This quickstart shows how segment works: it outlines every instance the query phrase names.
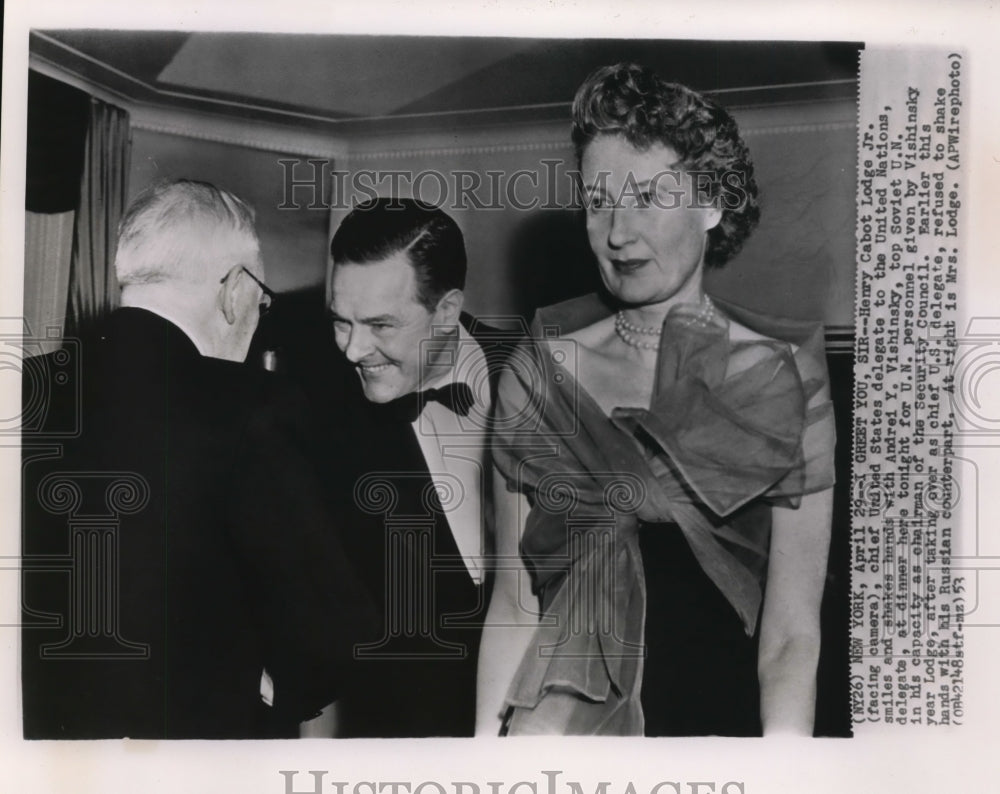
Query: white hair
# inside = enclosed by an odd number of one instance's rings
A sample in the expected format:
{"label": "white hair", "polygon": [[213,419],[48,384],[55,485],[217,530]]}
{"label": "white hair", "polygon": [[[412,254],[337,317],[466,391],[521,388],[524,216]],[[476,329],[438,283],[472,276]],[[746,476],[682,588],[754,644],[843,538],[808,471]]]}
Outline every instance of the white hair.
{"label": "white hair", "polygon": [[120,222],[115,268],[121,287],[172,281],[199,283],[218,278],[236,264],[253,264],[240,261],[250,250],[259,251],[259,243],[254,225],[254,212],[248,205],[232,193],[208,183],[189,180],[177,180],[156,183],[145,190],[133,201]]}

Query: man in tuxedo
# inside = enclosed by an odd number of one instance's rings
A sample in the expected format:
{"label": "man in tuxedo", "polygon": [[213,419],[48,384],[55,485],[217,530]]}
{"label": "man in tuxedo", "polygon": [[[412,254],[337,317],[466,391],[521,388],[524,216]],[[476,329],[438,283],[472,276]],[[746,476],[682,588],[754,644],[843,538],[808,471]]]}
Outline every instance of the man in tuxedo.
{"label": "man in tuxedo", "polygon": [[298,724],[338,697],[352,666],[352,648],[374,619],[370,601],[348,565],[315,472],[303,454],[302,402],[270,373],[243,365],[260,313],[269,303],[252,210],[233,194],[209,184],[184,180],[157,184],[136,198],[122,220],[115,264],[122,304],[95,335],[56,353],[24,362],[22,681],[25,738],[243,738],[297,735]]}
{"label": "man in tuxedo", "polygon": [[380,633],[357,650],[364,684],[336,704],[336,735],[393,737],[470,736],[474,733],[477,658],[489,578],[483,562],[490,542],[490,478],[487,434],[494,384],[510,342],[462,312],[467,262],[462,234],[454,220],[441,210],[411,199],[379,198],[361,204],[345,217],[332,240],[328,300],[336,344],[349,368],[345,392],[356,394],[356,402],[339,410],[333,430],[336,447],[350,451],[337,459],[343,511],[353,517],[348,547],[384,614]]}

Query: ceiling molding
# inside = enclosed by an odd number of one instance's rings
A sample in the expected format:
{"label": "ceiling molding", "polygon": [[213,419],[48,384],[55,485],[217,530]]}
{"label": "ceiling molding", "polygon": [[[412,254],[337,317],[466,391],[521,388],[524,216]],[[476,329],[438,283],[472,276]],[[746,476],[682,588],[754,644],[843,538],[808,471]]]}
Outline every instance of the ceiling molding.
{"label": "ceiling molding", "polygon": [[837,122],[815,123],[808,123],[789,125],[782,125],[758,127],[749,127],[741,130],[742,136],[747,137],[774,134],[787,134],[810,133],[856,129],[856,121],[839,121]]}
{"label": "ceiling molding", "polygon": [[129,113],[130,123],[133,129],[243,146],[249,148],[336,160],[345,157],[348,147],[342,139],[308,130],[264,122],[209,114],[140,102],[52,62],[33,52],[29,57],[29,68],[51,78],[68,84],[104,102],[120,107]]}
{"label": "ceiling molding", "polygon": [[[550,152],[571,155],[573,151],[567,119],[558,124],[530,122],[521,124],[507,124],[482,131],[477,135],[470,132],[462,133],[467,145],[448,145],[458,137],[454,130],[423,134],[400,135],[392,134],[349,138],[350,148],[344,162],[351,166],[396,159],[431,158],[491,155],[512,152]],[[735,113],[742,135],[747,138],[775,135],[854,131],[856,127],[857,110],[854,101],[844,100],[740,108]],[[356,149],[359,145],[367,148]]]}
{"label": "ceiling molding", "polygon": [[130,112],[135,103],[129,96],[83,76],[56,63],[35,52],[30,52],[29,57],[29,68],[43,75],[67,84],[107,103],[115,105]]}
{"label": "ceiling molding", "polygon": [[[42,31],[32,30],[29,67],[128,111],[135,130],[358,164],[418,157],[486,156],[511,152],[571,152],[570,136],[556,138],[569,121],[571,104],[563,101],[511,106],[483,107],[353,118],[235,98],[203,96],[126,72]],[[837,79],[748,86],[705,91],[726,103],[747,138],[766,135],[828,132],[852,129],[856,126],[856,80]]]}
{"label": "ceiling molding", "polygon": [[[447,129],[472,129],[500,125],[569,120],[570,101],[546,102],[473,108],[456,106],[441,110],[380,115],[343,115],[314,108],[283,104],[278,99],[264,100],[221,93],[208,93],[150,80],[148,76],[132,74],[45,31],[33,30],[30,35],[31,58],[39,57],[84,81],[95,96],[101,91],[114,93],[120,102],[170,107],[197,113],[231,117],[330,134],[344,138],[376,135],[393,131],[406,133]],[[838,78],[745,85],[705,90],[706,95],[714,96],[732,110],[782,104],[796,104],[820,101],[857,101],[857,79]]]}
{"label": "ceiling molding", "polygon": [[346,157],[348,152],[348,145],[344,140],[308,130],[296,129],[278,125],[183,111],[175,109],[145,105],[137,105],[131,115],[132,128],[143,131],[235,145],[254,149],[278,152],[338,161]]}
{"label": "ceiling molding", "polygon": [[[312,128],[195,111],[137,100],[50,60],[33,51],[29,57],[29,67],[47,76],[69,84],[99,99],[127,110],[134,129],[189,138],[357,164],[368,162],[417,157],[440,157],[499,154],[509,152],[559,151],[572,149],[568,137],[562,141],[528,141],[516,143],[499,142],[465,146],[444,146],[432,144],[425,147],[406,146],[369,151],[352,151],[352,139],[358,140],[364,127],[337,137]],[[742,130],[746,137],[774,134],[810,133],[851,129],[857,124],[855,103],[843,99],[822,103],[783,103],[772,108],[782,121],[807,118],[796,123],[762,124],[762,105],[745,106],[736,113],[743,117]],[[535,107],[503,108],[484,108],[460,113],[430,114],[351,121],[368,127],[390,121],[393,127],[413,120],[459,116],[483,124],[504,114],[507,128],[537,123],[537,118],[518,122],[510,116],[568,116],[570,105],[559,103]],[[766,89],[751,89],[761,95]],[[145,83],[129,78],[146,87]]]}
{"label": "ceiling molding", "polygon": [[563,141],[539,141],[519,143],[502,143],[468,146],[385,149],[387,150],[363,152],[348,152],[347,159],[348,163],[415,157],[438,157],[487,154],[527,151],[545,151],[572,150],[572,144],[568,138]]}
{"label": "ceiling molding", "polygon": [[281,123],[326,127],[338,121],[337,117],[285,108],[262,105],[249,100],[236,100],[223,97],[209,97],[190,92],[155,85],[131,75],[37,29],[30,32],[30,59],[45,63],[62,74],[65,82],[73,81],[90,87],[89,92],[98,97],[98,92],[119,96],[116,103],[121,105],[123,101],[184,109],[194,112],[226,114],[251,120],[269,119]]}

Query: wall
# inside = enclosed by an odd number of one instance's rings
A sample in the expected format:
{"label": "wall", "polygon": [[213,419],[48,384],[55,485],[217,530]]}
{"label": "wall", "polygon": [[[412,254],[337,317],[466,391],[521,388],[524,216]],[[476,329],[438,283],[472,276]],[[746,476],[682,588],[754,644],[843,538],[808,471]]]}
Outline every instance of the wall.
{"label": "wall", "polygon": [[[401,193],[437,202],[445,184],[449,199],[446,205],[465,233],[470,262],[467,306],[478,315],[529,314],[534,308],[596,287],[596,273],[578,212],[545,206],[567,204],[571,195],[569,171],[575,168],[568,122],[537,125],[496,126],[490,129],[371,136],[352,142],[344,166],[357,179],[364,171],[383,174],[378,193],[391,193],[390,170],[426,176],[400,180]],[[755,308],[807,319],[821,319],[831,326],[852,326],[854,271],[854,192],[856,116],[854,102],[828,102],[738,109],[733,111],[753,153],[761,192],[762,222],[742,253],[726,267],[706,276],[713,293]],[[346,211],[335,207],[330,214],[333,229]],[[478,178],[479,190],[460,192]],[[532,210],[517,207],[535,200]]]}
{"label": "wall", "polygon": [[[572,183],[566,169],[575,167],[565,124],[544,124],[407,135],[375,136],[353,142],[344,166],[354,178],[366,183],[365,171],[385,176],[378,185],[380,195],[391,195],[390,172],[400,172],[399,192],[405,196],[415,196],[442,206],[455,218],[465,235],[469,261],[466,306],[478,315],[525,313],[551,295],[551,285],[564,281],[553,273],[568,263],[560,247],[584,245],[579,255],[586,255],[586,244],[578,233],[575,213],[560,209],[572,199]],[[335,229],[346,210],[339,206],[331,212],[331,229]],[[575,256],[567,259],[576,268]]]}
{"label": "wall", "polygon": [[226,121],[146,108],[134,109],[129,194],[130,199],[156,179],[185,177],[212,182],[231,191],[250,203],[256,211],[258,228],[268,285],[280,293],[321,287],[324,281],[328,246],[328,211],[322,202],[312,203],[298,192],[300,200],[295,208],[283,199],[287,166],[281,166],[280,160],[318,158],[334,164],[344,150],[343,144],[334,138],[246,122]]}
{"label": "wall", "polygon": [[799,318],[823,320],[828,326],[853,329],[853,303],[855,272],[855,233],[856,107],[851,102],[748,109],[734,112],[753,155],[760,192],[761,223],[736,258],[719,271],[707,275],[707,285],[717,294],[753,308]]}
{"label": "wall", "polygon": [[[427,132],[359,135],[341,140],[277,129],[261,132],[251,123],[227,122],[226,129],[210,129],[196,119],[167,119],[142,109],[135,113],[130,188],[132,196],[156,178],[186,176],[216,182],[248,200],[255,207],[269,284],[281,293],[319,289],[325,278],[329,235],[353,201],[369,193],[415,195],[445,206],[465,232],[470,264],[466,307],[480,315],[531,314],[536,307],[596,288],[598,281],[578,212],[563,208],[571,202],[574,161],[567,121]],[[706,276],[711,292],[761,310],[825,321],[829,326],[846,328],[852,324],[854,271],[854,191],[855,107],[850,101],[733,108],[754,157],[761,194],[762,222],[738,257],[722,269]],[[288,196],[286,179],[309,180],[316,171],[304,161],[311,157],[326,161],[322,195],[301,187]],[[278,162],[289,158],[302,161],[293,172]],[[330,177],[330,167],[348,174],[339,181]],[[389,172],[404,173],[393,186]]]}

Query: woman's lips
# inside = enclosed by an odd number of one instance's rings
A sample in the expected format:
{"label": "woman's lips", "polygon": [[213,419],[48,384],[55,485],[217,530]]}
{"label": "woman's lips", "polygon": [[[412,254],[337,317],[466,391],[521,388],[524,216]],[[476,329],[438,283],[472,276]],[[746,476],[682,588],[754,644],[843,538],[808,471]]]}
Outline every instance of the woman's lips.
{"label": "woman's lips", "polygon": [[617,273],[627,275],[636,272],[647,264],[651,260],[647,259],[629,258],[631,259],[611,259],[611,264]]}

